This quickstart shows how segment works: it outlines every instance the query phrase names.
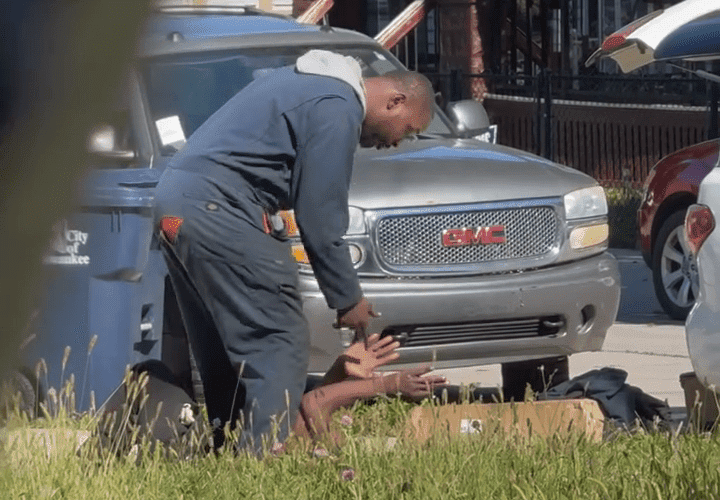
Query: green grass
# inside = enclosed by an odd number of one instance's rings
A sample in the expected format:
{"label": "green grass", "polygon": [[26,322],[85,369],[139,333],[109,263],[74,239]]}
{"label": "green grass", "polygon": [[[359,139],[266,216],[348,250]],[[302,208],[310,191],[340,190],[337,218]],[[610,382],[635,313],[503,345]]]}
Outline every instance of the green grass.
{"label": "green grass", "polygon": [[[441,435],[422,445],[402,435],[403,424],[411,405],[397,400],[382,400],[373,405],[358,405],[344,413],[354,417],[351,426],[338,426],[345,437],[345,445],[322,458],[305,446],[291,446],[282,454],[259,459],[225,451],[217,456],[186,447],[154,448],[138,436],[140,453],[111,453],[94,436],[73,454],[74,443],[47,452],[45,448],[7,439],[8,434],[28,433],[33,426],[91,431],[97,423],[87,415],[75,419],[65,414],[29,422],[16,414],[7,421],[0,473],[0,498],[45,498],[80,499],[91,498],[146,499],[235,499],[240,498],[341,499],[345,498],[392,499],[409,498],[558,499],[720,499],[720,440],[717,433],[679,432],[655,430],[611,431],[602,443],[591,442],[578,435],[528,441],[496,435],[474,435],[451,439]],[[397,443],[388,450],[387,437],[397,437]],[[348,480],[341,475],[352,469],[355,478]]]}

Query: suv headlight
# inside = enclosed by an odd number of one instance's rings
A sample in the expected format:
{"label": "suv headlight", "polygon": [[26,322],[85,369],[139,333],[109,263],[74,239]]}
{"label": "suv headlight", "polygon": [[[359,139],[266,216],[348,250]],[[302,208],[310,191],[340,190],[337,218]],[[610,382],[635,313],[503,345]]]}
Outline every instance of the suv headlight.
{"label": "suv headlight", "polygon": [[357,207],[349,206],[349,220],[348,229],[346,233],[348,235],[366,234],[365,214],[363,210]]}
{"label": "suv headlight", "polygon": [[597,217],[607,215],[608,211],[607,203],[604,190],[600,185],[595,187],[580,189],[564,195],[564,203],[566,219],[569,220],[584,218]]}
{"label": "suv headlight", "polygon": [[584,226],[573,229],[569,237],[570,245],[573,250],[579,250],[604,244],[608,241],[609,235],[609,227],[607,223],[601,223],[588,226]]}
{"label": "suv headlight", "polygon": [[[290,210],[277,213],[283,220],[287,236],[292,240],[291,251],[296,261],[301,264],[309,265],[309,259],[304,247],[300,240],[300,233],[294,215],[294,211]],[[359,235],[366,234],[365,214],[363,210],[351,206],[349,209],[349,219],[347,235]],[[358,265],[364,258],[364,250],[359,244],[351,243],[348,246],[353,264]]]}

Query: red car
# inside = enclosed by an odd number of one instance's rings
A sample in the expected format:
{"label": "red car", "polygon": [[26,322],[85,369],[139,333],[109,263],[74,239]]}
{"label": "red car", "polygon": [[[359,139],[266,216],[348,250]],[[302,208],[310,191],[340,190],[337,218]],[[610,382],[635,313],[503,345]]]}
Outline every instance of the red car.
{"label": "red car", "polygon": [[673,319],[684,320],[695,302],[698,291],[698,278],[696,264],[686,244],[683,229],[686,210],[691,204],[696,203],[700,181],[717,165],[720,148],[719,140],[710,140],[680,150],[661,159],[653,168],[646,179],[642,203],[638,211],[638,241],[645,261],[652,270],[655,290],[659,301],[668,315]]}

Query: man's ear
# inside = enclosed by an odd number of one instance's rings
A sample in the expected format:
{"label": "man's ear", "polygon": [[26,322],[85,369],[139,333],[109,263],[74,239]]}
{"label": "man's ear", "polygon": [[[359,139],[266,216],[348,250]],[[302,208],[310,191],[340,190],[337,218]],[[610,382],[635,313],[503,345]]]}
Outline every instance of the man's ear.
{"label": "man's ear", "polygon": [[387,108],[389,110],[391,110],[397,106],[405,103],[407,99],[406,95],[401,93],[395,93],[388,99]]}

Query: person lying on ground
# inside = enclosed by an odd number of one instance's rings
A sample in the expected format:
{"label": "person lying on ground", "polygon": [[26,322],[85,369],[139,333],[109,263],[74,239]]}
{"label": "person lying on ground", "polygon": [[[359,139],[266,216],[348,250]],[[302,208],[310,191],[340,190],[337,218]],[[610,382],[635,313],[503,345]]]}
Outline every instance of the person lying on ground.
{"label": "person lying on ground", "polygon": [[[379,334],[372,334],[367,339],[367,348],[362,341],[353,343],[335,362],[325,376],[320,386],[304,394],[293,429],[295,436],[301,438],[310,438],[315,441],[328,436],[333,413],[338,409],[351,406],[355,401],[368,399],[381,395],[397,395],[414,400],[430,396],[436,388],[444,386],[446,382],[445,377],[434,375],[425,375],[432,370],[427,366],[383,374],[376,372],[377,368],[394,360],[399,356],[394,350],[400,345],[390,337],[380,338]],[[331,440],[337,444],[337,437],[330,435]]]}
{"label": "person lying on ground", "polygon": [[[367,348],[362,340],[355,342],[338,357],[317,386],[305,393],[301,401],[300,409],[293,425],[293,436],[301,442],[316,442],[326,440],[334,445],[340,445],[340,438],[332,429],[332,414],[339,409],[350,406],[359,400],[364,400],[383,395],[399,396],[415,400],[433,395],[435,390],[447,387],[445,378],[437,375],[424,375],[431,370],[427,367],[381,373],[377,369],[397,359],[399,343],[389,336],[380,339],[380,334],[373,334],[367,337]],[[150,431],[154,439],[167,444],[187,432],[190,424],[182,423],[178,426],[178,415],[182,416],[184,407],[191,408],[194,404],[192,397],[181,385],[171,370],[159,360],[150,360],[134,366],[131,377],[123,385],[130,383],[140,383],[143,388],[141,392],[126,387],[115,392],[103,406],[101,411],[107,414],[117,413],[122,416],[128,402],[138,413],[133,420]],[[101,430],[111,440],[120,435],[114,423],[116,419],[107,419],[110,426]],[[148,372],[149,376],[143,384],[138,377],[143,372]]]}

